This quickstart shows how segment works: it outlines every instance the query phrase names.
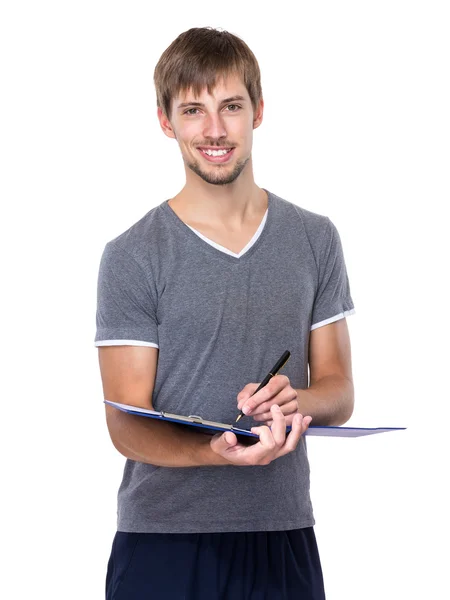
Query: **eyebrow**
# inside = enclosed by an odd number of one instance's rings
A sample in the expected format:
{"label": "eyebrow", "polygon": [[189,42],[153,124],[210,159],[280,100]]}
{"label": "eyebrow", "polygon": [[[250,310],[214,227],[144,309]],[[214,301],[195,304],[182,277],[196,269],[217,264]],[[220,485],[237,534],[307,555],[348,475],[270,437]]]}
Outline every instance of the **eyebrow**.
{"label": "eyebrow", "polygon": [[[244,101],[245,103],[246,99],[242,96],[238,95],[221,100],[221,104],[237,101]],[[186,107],[191,106],[205,107],[205,104],[198,102],[190,101],[192,102],[187,102],[179,104],[177,107],[177,109]]]}

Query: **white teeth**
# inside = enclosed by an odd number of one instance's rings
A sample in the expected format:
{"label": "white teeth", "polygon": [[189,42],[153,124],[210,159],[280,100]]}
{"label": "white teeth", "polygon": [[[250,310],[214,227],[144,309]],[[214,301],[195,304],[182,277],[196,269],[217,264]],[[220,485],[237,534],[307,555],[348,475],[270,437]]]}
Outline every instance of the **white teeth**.
{"label": "white teeth", "polygon": [[217,150],[219,151],[211,150],[202,150],[202,152],[211,156],[222,156],[228,153],[231,149],[229,150]]}

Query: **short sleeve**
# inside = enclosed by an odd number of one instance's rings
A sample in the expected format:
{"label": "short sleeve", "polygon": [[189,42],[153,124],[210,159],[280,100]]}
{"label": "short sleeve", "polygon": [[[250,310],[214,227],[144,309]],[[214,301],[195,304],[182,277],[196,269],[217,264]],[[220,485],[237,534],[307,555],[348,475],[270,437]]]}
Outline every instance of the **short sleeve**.
{"label": "short sleeve", "polygon": [[319,282],[312,313],[311,330],[348,316],[355,313],[354,305],[351,296],[349,283],[340,236],[336,227],[327,216],[327,224],[318,259]]}
{"label": "short sleeve", "polygon": [[158,333],[156,313],[156,294],[152,286],[151,274],[145,272],[133,256],[112,242],[108,242],[105,247],[101,258],[98,276],[95,346],[120,345],[133,345],[158,347]]}

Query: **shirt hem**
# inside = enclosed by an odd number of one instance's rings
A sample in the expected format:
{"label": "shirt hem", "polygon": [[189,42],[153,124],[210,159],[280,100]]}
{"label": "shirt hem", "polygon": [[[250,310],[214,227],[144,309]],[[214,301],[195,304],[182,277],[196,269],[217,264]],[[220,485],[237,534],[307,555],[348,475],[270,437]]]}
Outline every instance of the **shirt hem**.
{"label": "shirt hem", "polygon": [[207,533],[232,532],[276,531],[283,531],[311,527],[315,525],[315,518],[308,518],[310,519],[296,521],[274,522],[268,523],[259,521],[233,522],[228,521],[225,523],[195,523],[191,522],[174,524],[172,521],[152,523],[140,526],[138,525],[132,525],[123,520],[118,521],[117,526],[117,531],[132,533]]}

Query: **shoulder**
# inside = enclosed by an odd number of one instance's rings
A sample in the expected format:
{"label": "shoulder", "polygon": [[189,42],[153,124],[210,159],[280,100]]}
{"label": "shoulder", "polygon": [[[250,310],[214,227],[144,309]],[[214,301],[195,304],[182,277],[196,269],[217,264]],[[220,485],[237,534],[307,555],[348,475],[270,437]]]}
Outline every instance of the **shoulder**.
{"label": "shoulder", "polygon": [[313,248],[316,249],[328,235],[330,235],[334,226],[328,216],[321,214],[305,208],[290,200],[285,199],[271,192],[270,193],[274,201],[274,205],[282,218],[290,221],[297,219],[299,226]]}
{"label": "shoulder", "polygon": [[152,247],[157,248],[160,239],[167,235],[166,224],[162,214],[161,204],[151,209],[143,216],[124,231],[112,239],[107,242],[105,247],[109,252],[128,255],[140,263],[146,259],[151,253]]}

